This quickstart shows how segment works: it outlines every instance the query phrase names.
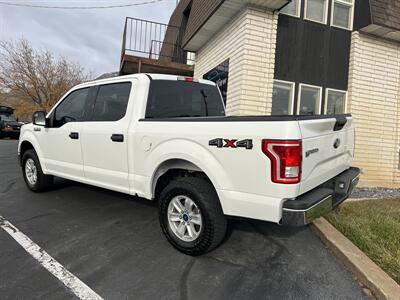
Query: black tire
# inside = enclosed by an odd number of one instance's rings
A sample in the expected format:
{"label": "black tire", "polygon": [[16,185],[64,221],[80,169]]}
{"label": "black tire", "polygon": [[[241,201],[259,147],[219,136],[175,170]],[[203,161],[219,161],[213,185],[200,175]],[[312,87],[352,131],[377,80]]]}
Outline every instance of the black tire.
{"label": "black tire", "polygon": [[[34,192],[43,192],[47,190],[52,186],[53,182],[53,176],[51,176],[43,174],[42,168],[41,167],[40,162],[36,153],[33,149],[31,149],[26,151],[23,155],[21,163],[23,176],[26,184],[29,189]],[[35,183],[30,182],[27,177],[26,168],[26,164],[29,159],[33,160],[36,170],[37,178]]]}
{"label": "black tire", "polygon": [[[226,233],[227,221],[223,213],[217,193],[211,183],[204,179],[196,177],[180,177],[170,182],[166,188],[161,192],[159,203],[159,217],[161,228],[167,239],[176,249],[185,254],[195,256],[204,254],[216,248],[223,240]],[[190,242],[184,241],[177,236],[170,227],[168,220],[168,209],[169,203],[177,196],[187,196],[197,205],[200,210],[202,219],[202,228],[199,235],[196,240]]]}

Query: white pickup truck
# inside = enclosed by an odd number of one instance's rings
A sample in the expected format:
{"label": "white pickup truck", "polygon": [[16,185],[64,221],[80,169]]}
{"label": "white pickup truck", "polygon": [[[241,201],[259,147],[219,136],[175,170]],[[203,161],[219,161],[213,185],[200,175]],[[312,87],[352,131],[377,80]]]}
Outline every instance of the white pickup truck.
{"label": "white pickup truck", "polygon": [[328,212],[347,199],[359,179],[360,169],[351,167],[354,148],[354,124],[351,115],[319,116],[274,116],[226,117],[222,98],[218,88],[212,82],[179,76],[138,74],[86,83],[73,88],[59,101],[49,113],[37,112],[33,115],[33,123],[22,127],[18,151],[26,185],[34,192],[44,191],[50,186],[55,176],[141,197],[159,202],[159,216],[161,227],[169,242],[180,251],[190,255],[200,255],[218,246],[225,236],[228,216],[244,217],[294,226],[301,226]]}

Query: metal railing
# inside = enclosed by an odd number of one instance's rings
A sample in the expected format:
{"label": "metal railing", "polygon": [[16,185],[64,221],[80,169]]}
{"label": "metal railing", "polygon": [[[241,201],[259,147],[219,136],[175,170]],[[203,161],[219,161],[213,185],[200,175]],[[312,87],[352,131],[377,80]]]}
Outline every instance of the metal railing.
{"label": "metal railing", "polygon": [[169,25],[150,21],[127,17],[126,19],[123,37],[121,60],[122,61],[124,54],[159,60],[162,60],[185,64],[193,64],[193,55],[185,50],[181,47],[184,31],[179,27]]}

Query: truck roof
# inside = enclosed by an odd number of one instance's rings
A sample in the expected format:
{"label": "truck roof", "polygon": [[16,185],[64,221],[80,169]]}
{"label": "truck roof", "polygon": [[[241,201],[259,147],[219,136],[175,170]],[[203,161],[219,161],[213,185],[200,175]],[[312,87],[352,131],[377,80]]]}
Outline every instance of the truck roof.
{"label": "truck roof", "polygon": [[[177,80],[180,78],[185,78],[185,76],[172,75],[160,74],[151,74],[139,73],[137,74],[133,74],[102,79],[98,80],[90,81],[83,83],[75,87],[74,89],[89,86],[101,84],[109,84],[124,81],[124,80],[139,79],[149,78],[152,80],[173,80],[171,81]],[[198,79],[196,78],[200,83],[204,84],[215,85],[215,83],[214,82],[202,79]]]}

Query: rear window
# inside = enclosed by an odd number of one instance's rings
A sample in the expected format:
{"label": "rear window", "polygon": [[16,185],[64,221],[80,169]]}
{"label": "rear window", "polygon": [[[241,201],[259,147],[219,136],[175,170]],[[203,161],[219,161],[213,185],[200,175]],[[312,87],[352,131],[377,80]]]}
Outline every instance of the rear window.
{"label": "rear window", "polygon": [[224,116],[225,114],[223,103],[218,88],[215,86],[192,82],[163,80],[153,80],[150,85],[149,97],[148,100],[146,114],[146,118],[163,118],[186,117]]}

